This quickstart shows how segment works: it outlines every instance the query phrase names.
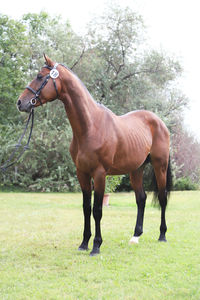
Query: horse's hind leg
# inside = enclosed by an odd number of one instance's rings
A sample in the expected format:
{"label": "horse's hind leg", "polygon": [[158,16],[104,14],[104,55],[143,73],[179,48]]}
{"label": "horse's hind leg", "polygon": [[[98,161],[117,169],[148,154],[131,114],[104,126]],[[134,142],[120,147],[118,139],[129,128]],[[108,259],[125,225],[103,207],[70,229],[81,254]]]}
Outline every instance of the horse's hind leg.
{"label": "horse's hind leg", "polygon": [[138,243],[139,239],[143,232],[143,225],[144,213],[146,201],[146,194],[143,188],[143,173],[144,165],[137,170],[130,174],[130,178],[132,186],[135,192],[137,207],[137,217],[135,229],[134,234],[135,235],[131,238],[130,243]]}
{"label": "horse's hind leg", "polygon": [[159,202],[161,209],[161,219],[160,232],[159,241],[167,242],[166,241],[166,236],[167,228],[165,216],[166,209],[167,203],[167,192],[168,192],[166,187],[167,185],[167,179],[168,159],[152,159],[152,162],[154,169],[156,179],[157,187],[157,194]]}

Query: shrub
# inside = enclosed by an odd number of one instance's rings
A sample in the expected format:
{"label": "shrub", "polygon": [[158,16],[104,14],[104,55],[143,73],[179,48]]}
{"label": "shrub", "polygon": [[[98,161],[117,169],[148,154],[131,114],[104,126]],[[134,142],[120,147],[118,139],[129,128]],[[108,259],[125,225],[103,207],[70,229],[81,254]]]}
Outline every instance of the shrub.
{"label": "shrub", "polygon": [[105,193],[110,193],[115,192],[115,191],[120,184],[122,180],[122,178],[125,176],[121,175],[116,175],[118,176],[107,176],[106,178],[106,182]]}
{"label": "shrub", "polygon": [[196,190],[198,189],[198,185],[196,183],[192,182],[190,178],[188,177],[183,177],[176,179],[174,183],[174,190],[181,190],[179,191],[188,190]]}

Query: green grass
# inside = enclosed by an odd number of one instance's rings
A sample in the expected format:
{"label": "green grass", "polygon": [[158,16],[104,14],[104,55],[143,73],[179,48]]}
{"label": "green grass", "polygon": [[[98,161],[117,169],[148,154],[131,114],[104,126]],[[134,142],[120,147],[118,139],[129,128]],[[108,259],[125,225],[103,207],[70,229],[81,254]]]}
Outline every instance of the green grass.
{"label": "green grass", "polygon": [[[167,220],[168,230],[167,235],[168,243],[158,243],[160,220],[160,210],[151,207],[151,200],[147,200],[144,225],[144,233],[138,245],[129,245],[128,242],[132,235],[136,217],[136,207],[133,193],[115,194],[111,196],[109,207],[104,207],[102,226],[103,242],[100,255],[96,257],[90,257],[88,252],[81,253],[77,250],[82,238],[83,223],[81,194],[62,194],[0,193],[0,300],[9,299],[15,300],[22,299],[82,299],[128,299],[132,300],[179,299],[200,299],[200,192],[176,192],[172,193],[167,211]],[[94,233],[94,224],[92,220],[92,230]],[[90,249],[92,245],[91,238]]]}

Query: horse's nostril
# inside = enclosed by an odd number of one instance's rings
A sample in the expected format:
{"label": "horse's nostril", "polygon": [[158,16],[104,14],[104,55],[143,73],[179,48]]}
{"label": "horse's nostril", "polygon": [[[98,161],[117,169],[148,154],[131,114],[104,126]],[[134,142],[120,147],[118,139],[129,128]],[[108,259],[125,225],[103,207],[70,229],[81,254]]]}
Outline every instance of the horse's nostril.
{"label": "horse's nostril", "polygon": [[21,104],[21,100],[18,100],[17,105],[20,106]]}

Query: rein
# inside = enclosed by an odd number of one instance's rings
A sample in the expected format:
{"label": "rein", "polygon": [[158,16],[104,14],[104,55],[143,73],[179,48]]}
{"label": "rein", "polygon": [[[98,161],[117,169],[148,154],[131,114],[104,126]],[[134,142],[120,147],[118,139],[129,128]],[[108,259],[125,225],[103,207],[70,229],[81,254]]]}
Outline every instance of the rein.
{"label": "rein", "polygon": [[[33,129],[34,123],[34,109],[32,109],[30,113],[24,130],[21,136],[18,141],[18,143],[14,146],[14,150],[13,151],[6,162],[1,166],[0,165],[0,170],[5,172],[8,168],[12,166],[19,161],[20,157],[21,158],[25,151],[29,149],[29,145]],[[12,161],[16,153],[21,146],[22,148],[22,144],[21,143],[25,135],[28,128],[28,126],[30,122],[31,119],[31,125],[28,139],[26,145],[25,145],[20,153],[14,160],[12,163]]]}

